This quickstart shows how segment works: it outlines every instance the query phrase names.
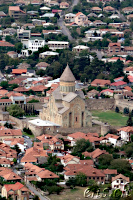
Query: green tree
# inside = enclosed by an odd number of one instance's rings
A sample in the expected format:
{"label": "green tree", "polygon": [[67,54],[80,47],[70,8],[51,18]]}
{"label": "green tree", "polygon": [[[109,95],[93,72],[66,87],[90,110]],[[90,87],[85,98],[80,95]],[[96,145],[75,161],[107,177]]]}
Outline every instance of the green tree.
{"label": "green tree", "polygon": [[127,121],[127,124],[125,125],[129,126],[133,126],[132,116],[130,112],[129,115],[129,117]]}
{"label": "green tree", "polygon": [[8,82],[6,81],[2,81],[0,84],[0,85],[3,89],[7,89],[9,86]]}
{"label": "green tree", "polygon": [[108,167],[113,159],[112,155],[110,154],[103,154],[105,155],[101,155],[98,160],[99,164],[99,166],[101,169],[105,169],[108,168]]}
{"label": "green tree", "polygon": [[23,109],[17,104],[12,104],[14,105],[9,105],[11,106],[7,107],[7,110],[11,116],[16,117],[22,117],[25,113]]}
{"label": "green tree", "polygon": [[129,108],[125,107],[123,111],[124,114],[127,115],[129,114]]}
{"label": "green tree", "polygon": [[129,83],[129,80],[127,75],[125,75],[123,81]]}
{"label": "green tree", "polygon": [[130,172],[131,170],[131,166],[127,160],[123,159],[115,159],[113,160],[112,160],[109,168],[113,169],[117,169],[117,172],[125,175],[125,174]]}
{"label": "green tree", "polygon": [[15,44],[15,48],[18,54],[19,53],[20,53],[22,49],[22,44],[23,43],[19,42]]}
{"label": "green tree", "polygon": [[115,111],[117,113],[119,113],[119,108],[120,107],[116,106]]}
{"label": "green tree", "polygon": [[80,186],[85,187],[87,184],[87,176],[84,174],[80,172],[80,173],[77,174],[75,178],[76,184],[78,186]]}
{"label": "green tree", "polygon": [[73,149],[72,154],[75,155],[80,156],[83,152],[87,151],[91,152],[89,151],[93,151],[93,148],[90,142],[88,141],[90,140],[81,139],[79,140],[78,141],[77,139],[76,144]]}

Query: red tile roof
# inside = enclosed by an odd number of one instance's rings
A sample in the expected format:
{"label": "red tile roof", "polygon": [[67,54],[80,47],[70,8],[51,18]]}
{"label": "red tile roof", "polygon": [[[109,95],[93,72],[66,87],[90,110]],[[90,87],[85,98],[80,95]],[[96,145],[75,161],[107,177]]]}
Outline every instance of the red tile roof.
{"label": "red tile roof", "polygon": [[121,174],[118,175],[114,177],[112,177],[112,182],[118,179],[123,179],[127,181],[127,182],[131,182],[130,181],[129,177],[127,177]]}
{"label": "red tile roof", "polygon": [[27,69],[12,69],[12,74],[22,74],[27,72]]}
{"label": "red tile roof", "polygon": [[117,81],[119,82],[114,82],[109,85],[111,86],[117,86],[126,85],[127,83],[123,81]]}
{"label": "red tile roof", "polygon": [[3,47],[13,47],[16,46],[8,42],[4,41],[1,41],[0,39],[0,46]]}
{"label": "red tile roof", "polygon": [[110,85],[111,84],[110,80],[96,79],[90,83],[92,84],[90,85],[96,85],[94,86],[100,85],[105,86],[106,85]]}
{"label": "red tile roof", "polygon": [[109,43],[109,47],[116,46],[122,47],[121,46],[121,44],[119,43]]}

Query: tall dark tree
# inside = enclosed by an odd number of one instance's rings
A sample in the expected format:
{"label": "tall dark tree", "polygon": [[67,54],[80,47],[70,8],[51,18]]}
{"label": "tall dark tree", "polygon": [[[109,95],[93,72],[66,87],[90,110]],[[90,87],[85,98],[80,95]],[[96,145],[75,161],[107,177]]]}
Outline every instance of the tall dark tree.
{"label": "tall dark tree", "polygon": [[125,125],[129,126],[133,126],[132,116],[130,112],[129,115],[129,117],[127,121],[127,124]]}

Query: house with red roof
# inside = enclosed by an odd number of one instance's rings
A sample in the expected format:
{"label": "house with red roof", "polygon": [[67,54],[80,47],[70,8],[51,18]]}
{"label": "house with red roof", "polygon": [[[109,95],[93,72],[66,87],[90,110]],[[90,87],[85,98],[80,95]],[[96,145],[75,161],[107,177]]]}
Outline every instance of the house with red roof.
{"label": "house with red roof", "polygon": [[122,144],[122,142],[120,136],[108,133],[106,136],[104,136],[100,142],[101,143],[105,144],[109,143],[113,145],[114,147],[117,146],[121,146]]}
{"label": "house with red roof", "polygon": [[103,172],[104,173],[106,177],[105,178],[106,183],[110,183],[112,178],[113,177],[117,175],[117,170],[113,169],[104,169]]}
{"label": "house with red roof", "polygon": [[25,173],[25,180],[27,183],[31,181],[42,181],[46,179],[58,179],[59,177],[59,176],[52,172],[44,168],[41,168],[37,166],[30,163],[28,163],[24,165]]}
{"label": "house with red roof", "polygon": [[115,89],[113,90],[122,89],[126,86],[127,86],[127,83],[123,81],[117,81],[119,82],[114,82],[110,84],[110,89]]}
{"label": "house with red roof", "polygon": [[91,166],[86,165],[82,165],[81,168],[74,169],[72,170],[68,170],[64,172],[64,176],[65,180],[69,180],[68,179],[76,176],[77,174],[82,173],[86,175],[87,177],[87,181],[92,180],[94,180],[96,183],[101,184],[99,183],[104,184],[105,182],[105,175],[102,170],[97,169]]}
{"label": "house with red roof", "polygon": [[9,6],[9,8],[8,12],[10,17],[12,17],[17,20],[18,19],[22,18],[22,17],[26,16],[26,12],[25,12],[22,10],[21,10],[19,6]]}
{"label": "house with red roof", "polygon": [[14,47],[16,46],[8,42],[1,40],[0,41],[0,47]]}
{"label": "house with red roof", "polygon": [[3,198],[4,196],[7,200],[9,197],[12,198],[14,200],[18,199],[21,200],[25,199],[29,200],[29,194],[30,192],[28,188],[19,182],[14,183],[16,184],[7,184],[3,186],[1,191],[2,195]]}
{"label": "house with red roof", "polygon": [[133,79],[133,67],[131,66],[129,67],[124,68],[124,70],[123,70],[126,75],[132,76]]}
{"label": "house with red roof", "polygon": [[123,62],[125,65],[126,61],[126,58],[118,57],[113,57],[111,58],[110,59],[109,57],[108,62],[112,62],[113,63],[118,61],[116,60],[119,60]]}
{"label": "house with red roof", "polygon": [[78,12],[75,16],[75,23],[79,26],[84,26],[84,24],[88,23],[88,17],[81,12]]}
{"label": "house with red roof", "polygon": [[121,44],[119,43],[109,43],[108,48],[108,52],[111,53],[116,54],[114,53],[121,52]]}
{"label": "house with red roof", "polygon": [[91,86],[93,86],[98,87],[98,86],[102,87],[106,87],[110,85],[111,84],[110,80],[96,79],[95,80],[91,82]]}
{"label": "house with red roof", "polygon": [[133,135],[133,127],[131,126],[125,126],[127,127],[123,127],[117,130],[118,131],[118,135],[120,136],[122,140],[126,142],[130,142],[131,140],[131,135]]}
{"label": "house with red roof", "polygon": [[103,90],[99,93],[102,94],[104,94],[102,95],[113,97],[114,93],[114,91],[110,89],[107,89]]}
{"label": "house with red roof", "polygon": [[118,175],[114,177],[112,177],[112,184],[111,182],[112,189],[119,189],[123,192],[126,192],[126,188],[125,188],[130,182],[130,181],[129,177],[127,177],[121,174]]}

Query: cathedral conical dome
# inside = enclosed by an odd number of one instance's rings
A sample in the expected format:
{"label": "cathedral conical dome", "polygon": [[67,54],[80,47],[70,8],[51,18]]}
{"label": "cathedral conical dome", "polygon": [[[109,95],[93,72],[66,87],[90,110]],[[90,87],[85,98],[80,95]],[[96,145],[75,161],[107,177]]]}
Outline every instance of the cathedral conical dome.
{"label": "cathedral conical dome", "polygon": [[60,78],[60,81],[67,82],[75,82],[76,79],[75,78],[73,74],[68,65],[68,63],[63,73]]}
{"label": "cathedral conical dome", "polygon": [[75,82],[76,80],[73,74],[68,65],[68,63],[63,73],[60,78],[60,91],[63,93],[75,92]]}

